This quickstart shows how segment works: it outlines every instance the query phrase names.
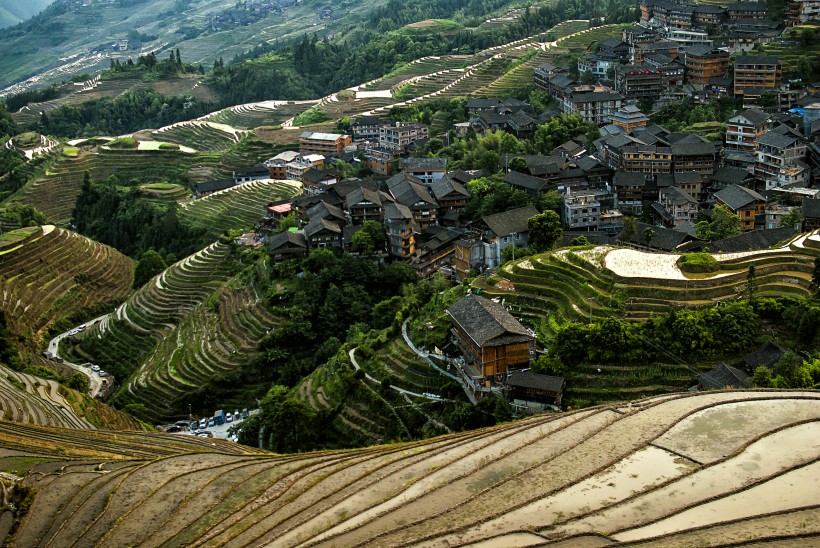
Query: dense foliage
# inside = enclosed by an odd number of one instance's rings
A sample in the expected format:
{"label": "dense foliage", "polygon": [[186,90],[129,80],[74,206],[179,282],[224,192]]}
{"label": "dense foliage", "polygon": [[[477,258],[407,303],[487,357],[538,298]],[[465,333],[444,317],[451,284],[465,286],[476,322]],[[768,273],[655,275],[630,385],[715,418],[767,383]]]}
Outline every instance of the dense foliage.
{"label": "dense foliage", "polygon": [[178,218],[176,205],[159,205],[142,199],[138,188],[122,190],[118,185],[117,179],[113,177],[104,181],[93,181],[86,173],[81,191],[77,198],[72,223],[76,231],[102,243],[109,245],[136,259],[149,249],[157,250],[163,257],[177,257],[186,256],[198,250],[203,244],[204,231],[185,226]]}
{"label": "dense foliage", "polygon": [[202,103],[190,96],[177,96],[169,97],[149,89],[140,89],[126,92],[115,98],[106,97],[82,103],[78,106],[64,105],[48,113],[41,116],[37,129],[42,133],[62,137],[91,137],[97,135],[119,135],[139,130],[148,127],[160,127],[180,121],[198,117],[212,111],[214,106],[207,103]]}
{"label": "dense foliage", "polygon": [[590,0],[560,0],[553,5],[536,9],[526,8],[515,22],[489,30],[465,29],[443,32],[436,28],[407,28],[407,24],[428,19],[448,19],[465,26],[478,26],[489,13],[507,3],[500,0],[416,0],[409,2],[393,0],[384,7],[374,11],[368,23],[346,35],[343,42],[304,36],[302,40],[271,52],[263,47],[261,56],[229,65],[215,64],[210,83],[220,94],[225,102],[233,104],[272,99],[299,99],[314,98],[382,76],[403,64],[424,56],[455,53],[466,54],[542,32],[562,21],[575,18],[605,17],[606,22],[614,23],[635,20],[634,3],[623,0],[612,0],[604,4]]}

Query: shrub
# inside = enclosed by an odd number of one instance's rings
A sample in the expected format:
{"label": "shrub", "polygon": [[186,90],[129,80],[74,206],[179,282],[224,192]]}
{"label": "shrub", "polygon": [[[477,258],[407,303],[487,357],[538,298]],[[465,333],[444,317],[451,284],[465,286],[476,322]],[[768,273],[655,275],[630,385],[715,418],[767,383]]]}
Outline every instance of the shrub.
{"label": "shrub", "polygon": [[107,143],[107,146],[111,148],[127,149],[130,148],[137,148],[138,144],[135,138],[130,136],[125,136],[113,140]]}
{"label": "shrub", "polygon": [[717,261],[711,254],[705,253],[692,253],[681,256],[678,261],[678,265],[683,272],[698,273],[709,273],[719,270],[719,266]]}
{"label": "shrub", "polygon": [[178,144],[172,143],[162,143],[158,146],[160,150],[180,150],[180,146]]}

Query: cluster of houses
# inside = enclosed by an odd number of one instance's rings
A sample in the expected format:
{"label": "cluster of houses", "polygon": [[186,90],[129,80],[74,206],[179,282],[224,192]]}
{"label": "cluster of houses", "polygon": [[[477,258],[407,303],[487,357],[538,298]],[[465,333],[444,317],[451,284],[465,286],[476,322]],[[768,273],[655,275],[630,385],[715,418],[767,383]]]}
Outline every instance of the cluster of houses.
{"label": "cluster of houses", "polygon": [[299,1],[297,0],[250,0],[240,3],[238,1],[234,7],[215,14],[209,15],[207,21],[212,30],[218,31],[231,26],[245,26],[250,25],[263,18],[269,15],[283,15],[288,8]]}
{"label": "cluster of houses", "polygon": [[[642,4],[642,17],[640,24],[624,29],[621,38],[611,38],[600,41],[597,52],[583,56],[577,62],[579,79],[573,78],[567,70],[547,63],[535,70],[535,85],[551,94],[558,100],[564,114],[580,114],[583,118],[603,125],[618,110],[630,102],[687,99],[697,100],[729,96],[742,97],[745,107],[759,106],[768,101],[774,101],[781,110],[787,110],[805,95],[806,90],[794,89],[783,80],[782,64],[777,57],[749,54],[754,45],[771,41],[780,36],[782,24],[762,17],[766,9],[766,4],[748,3],[731,4],[728,8],[703,4],[693,5],[683,2],[645,0]],[[727,33],[716,37],[713,31],[716,24]],[[679,12],[687,15],[670,19],[670,14]],[[810,85],[808,91],[819,91]]]}

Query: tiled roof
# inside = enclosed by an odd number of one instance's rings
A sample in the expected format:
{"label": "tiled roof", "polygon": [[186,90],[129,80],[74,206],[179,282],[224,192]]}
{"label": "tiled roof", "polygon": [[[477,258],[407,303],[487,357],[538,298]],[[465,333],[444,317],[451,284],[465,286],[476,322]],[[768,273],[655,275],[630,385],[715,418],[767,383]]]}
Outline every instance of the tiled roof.
{"label": "tiled roof", "polygon": [[796,233],[793,227],[781,227],[781,228],[762,230],[754,230],[726,239],[713,241],[708,244],[710,251],[718,253],[731,253],[769,249],[778,244],[793,237]]}
{"label": "tiled roof", "polygon": [[506,381],[507,385],[512,387],[529,388],[555,393],[561,393],[565,385],[565,379],[561,377],[551,376],[523,371],[510,371]]}
{"label": "tiled roof", "polygon": [[715,193],[715,197],[735,211],[741,208],[757,201],[766,201],[764,197],[755,191],[739,185],[732,185]]}
{"label": "tiled roof", "polygon": [[441,171],[446,170],[447,158],[430,158],[410,157],[403,160],[403,169],[410,171]]}
{"label": "tiled roof", "polygon": [[701,387],[705,389],[744,388],[748,388],[752,385],[748,380],[748,375],[740,370],[723,363],[707,372],[698,375],[698,381]]}
{"label": "tiled roof", "polygon": [[799,141],[799,138],[791,134],[781,134],[775,131],[768,131],[756,139],[756,143],[777,148],[784,149]]}
{"label": "tiled roof", "polygon": [[445,176],[432,184],[431,189],[433,194],[436,199],[440,200],[445,197],[452,194],[457,194],[469,199],[470,195],[465,186],[460,183]]}
{"label": "tiled roof", "polygon": [[493,233],[498,237],[506,237],[513,233],[524,233],[528,232],[528,220],[539,213],[537,209],[531,205],[500,213],[485,216],[482,219]]}
{"label": "tiled roof", "polygon": [[802,210],[805,218],[817,219],[820,218],[820,199],[816,198],[805,198],[802,203]]}
{"label": "tiled roof", "polygon": [[504,181],[511,186],[537,191],[542,190],[547,184],[547,180],[513,171],[509,171],[505,176]]}
{"label": "tiled roof", "polygon": [[500,304],[476,295],[468,295],[455,303],[448,309],[448,313],[460,328],[474,341],[481,346],[498,346],[512,343],[533,341],[534,339],[520,323]]}

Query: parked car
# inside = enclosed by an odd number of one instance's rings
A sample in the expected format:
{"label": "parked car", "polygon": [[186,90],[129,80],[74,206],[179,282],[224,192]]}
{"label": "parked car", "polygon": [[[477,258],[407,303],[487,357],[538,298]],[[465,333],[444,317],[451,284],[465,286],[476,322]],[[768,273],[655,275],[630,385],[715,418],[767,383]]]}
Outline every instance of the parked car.
{"label": "parked car", "polygon": [[176,425],[171,425],[167,427],[165,431],[169,433],[176,433],[181,431],[180,427]]}
{"label": "parked car", "polygon": [[202,429],[206,428],[208,424],[208,419],[206,418],[204,418],[199,421],[199,428]]}
{"label": "parked car", "polygon": [[249,413],[247,408],[245,408],[242,410],[241,417],[243,419],[245,419],[249,417]]}
{"label": "parked car", "polygon": [[207,426],[210,427],[214,427],[215,425],[215,421],[213,417],[209,419],[208,418]]}
{"label": "parked car", "polygon": [[233,415],[232,415],[229,413],[228,413],[225,418],[225,422],[228,423],[234,422],[233,421]]}
{"label": "parked car", "polygon": [[100,367],[97,365],[92,365],[91,368],[94,371],[100,371]]}
{"label": "parked car", "polygon": [[192,421],[189,426],[190,430],[193,432],[199,429],[199,421]]}
{"label": "parked car", "polygon": [[99,370],[98,373],[100,377],[104,377],[108,374],[103,370]]}

